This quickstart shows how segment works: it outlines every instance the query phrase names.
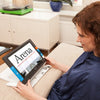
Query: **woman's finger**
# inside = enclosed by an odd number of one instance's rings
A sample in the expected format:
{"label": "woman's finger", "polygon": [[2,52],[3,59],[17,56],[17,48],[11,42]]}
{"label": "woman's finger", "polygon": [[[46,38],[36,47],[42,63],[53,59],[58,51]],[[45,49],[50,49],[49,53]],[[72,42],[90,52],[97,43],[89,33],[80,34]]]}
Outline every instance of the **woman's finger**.
{"label": "woman's finger", "polygon": [[21,93],[20,89],[16,87],[13,87],[13,89],[14,89],[19,93]]}
{"label": "woman's finger", "polygon": [[29,87],[33,87],[32,86],[30,82],[30,80],[29,79],[27,83]]}

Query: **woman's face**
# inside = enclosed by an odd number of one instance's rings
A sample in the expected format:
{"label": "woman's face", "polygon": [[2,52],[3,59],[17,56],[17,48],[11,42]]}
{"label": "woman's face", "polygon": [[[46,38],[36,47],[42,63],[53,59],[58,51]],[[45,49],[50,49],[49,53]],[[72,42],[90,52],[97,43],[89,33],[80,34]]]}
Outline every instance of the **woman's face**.
{"label": "woman's face", "polygon": [[95,47],[94,36],[91,34],[86,35],[84,32],[83,33],[81,29],[77,24],[76,26],[78,35],[77,40],[77,42],[80,42],[82,46],[84,51],[90,52],[91,51],[95,51]]}

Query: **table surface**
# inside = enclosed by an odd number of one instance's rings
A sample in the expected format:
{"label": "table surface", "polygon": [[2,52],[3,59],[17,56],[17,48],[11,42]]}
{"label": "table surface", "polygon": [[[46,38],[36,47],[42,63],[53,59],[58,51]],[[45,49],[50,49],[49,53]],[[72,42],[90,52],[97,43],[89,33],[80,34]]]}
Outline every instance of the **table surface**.
{"label": "table surface", "polygon": [[55,13],[45,12],[33,11],[24,15],[20,15],[22,16],[18,15],[4,14],[0,13],[0,16],[7,16],[14,17],[27,18],[31,19],[40,20],[47,21],[53,18],[58,15],[60,14]]}

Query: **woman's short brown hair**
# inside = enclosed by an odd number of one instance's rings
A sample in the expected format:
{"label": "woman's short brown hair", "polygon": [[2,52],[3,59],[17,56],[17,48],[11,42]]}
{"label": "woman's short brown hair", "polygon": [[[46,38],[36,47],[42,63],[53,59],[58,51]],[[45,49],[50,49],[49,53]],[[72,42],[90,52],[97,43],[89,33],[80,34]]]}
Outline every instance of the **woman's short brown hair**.
{"label": "woman's short brown hair", "polygon": [[73,21],[74,24],[78,24],[84,33],[88,35],[88,33],[93,34],[95,38],[95,41],[94,39],[96,46],[97,53],[100,57],[100,1],[96,1],[98,2],[95,2],[87,6],[82,10],[74,17],[72,21]]}

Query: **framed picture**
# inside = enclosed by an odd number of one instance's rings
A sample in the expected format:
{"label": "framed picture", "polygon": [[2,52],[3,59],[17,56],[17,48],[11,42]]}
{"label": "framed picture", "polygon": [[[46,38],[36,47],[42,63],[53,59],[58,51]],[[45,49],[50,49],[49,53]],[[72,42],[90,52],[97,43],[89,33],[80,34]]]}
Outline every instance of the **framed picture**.
{"label": "framed picture", "polygon": [[83,0],[72,0],[73,4],[73,5],[78,6],[82,6],[83,2]]}

